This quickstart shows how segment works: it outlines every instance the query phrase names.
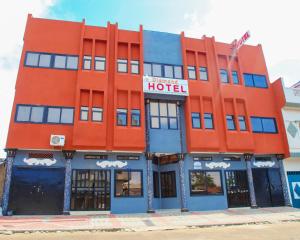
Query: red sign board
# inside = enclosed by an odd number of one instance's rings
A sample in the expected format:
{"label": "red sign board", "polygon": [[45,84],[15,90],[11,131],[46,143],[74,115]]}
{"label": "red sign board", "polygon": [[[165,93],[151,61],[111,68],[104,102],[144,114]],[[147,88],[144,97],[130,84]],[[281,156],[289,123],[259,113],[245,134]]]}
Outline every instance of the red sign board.
{"label": "red sign board", "polygon": [[231,45],[232,51],[232,55],[234,56],[238,50],[250,37],[250,32],[248,31],[238,40],[234,40]]}

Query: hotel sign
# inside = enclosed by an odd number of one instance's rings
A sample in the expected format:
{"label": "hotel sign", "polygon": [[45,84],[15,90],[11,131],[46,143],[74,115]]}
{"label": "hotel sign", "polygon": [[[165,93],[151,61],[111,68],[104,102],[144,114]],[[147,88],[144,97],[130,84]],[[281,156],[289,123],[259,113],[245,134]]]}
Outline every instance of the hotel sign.
{"label": "hotel sign", "polygon": [[147,76],[143,76],[143,91],[146,93],[165,94],[172,95],[187,96],[189,95],[188,88],[188,82],[187,80],[183,80],[166,78]]}

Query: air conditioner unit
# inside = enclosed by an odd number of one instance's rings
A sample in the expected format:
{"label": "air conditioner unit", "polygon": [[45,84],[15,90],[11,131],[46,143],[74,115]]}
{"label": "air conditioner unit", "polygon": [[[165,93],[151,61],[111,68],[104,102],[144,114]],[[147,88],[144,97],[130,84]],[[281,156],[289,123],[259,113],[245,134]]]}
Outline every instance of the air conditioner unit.
{"label": "air conditioner unit", "polygon": [[53,146],[64,146],[65,144],[65,136],[63,135],[51,135],[50,140],[50,145]]}

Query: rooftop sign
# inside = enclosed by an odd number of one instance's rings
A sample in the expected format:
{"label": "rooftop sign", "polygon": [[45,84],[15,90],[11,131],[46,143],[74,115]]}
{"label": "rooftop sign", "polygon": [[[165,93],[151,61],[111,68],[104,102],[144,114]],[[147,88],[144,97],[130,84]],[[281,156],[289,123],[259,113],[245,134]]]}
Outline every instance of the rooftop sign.
{"label": "rooftop sign", "polygon": [[241,46],[245,44],[244,43],[250,38],[250,31],[248,31],[238,40],[234,40],[231,45],[232,51],[232,56],[235,56],[236,54],[236,53]]}
{"label": "rooftop sign", "polygon": [[147,76],[143,76],[143,91],[146,93],[166,94],[171,95],[189,96],[188,87],[188,82],[187,80],[183,80],[166,78]]}

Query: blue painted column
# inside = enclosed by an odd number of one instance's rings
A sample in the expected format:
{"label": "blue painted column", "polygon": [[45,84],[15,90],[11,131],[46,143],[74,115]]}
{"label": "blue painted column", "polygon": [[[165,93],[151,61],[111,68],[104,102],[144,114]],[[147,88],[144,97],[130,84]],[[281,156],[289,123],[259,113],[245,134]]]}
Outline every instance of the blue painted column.
{"label": "blue painted column", "polygon": [[188,212],[187,203],[186,190],[185,183],[184,166],[184,154],[178,154],[179,162],[178,161],[179,169],[179,177],[180,185],[181,207],[181,211],[184,212]]}
{"label": "blue painted column", "polygon": [[283,155],[280,154],[276,156],[279,164],[280,175],[281,179],[283,192],[284,198],[285,206],[291,206],[291,204],[288,189],[288,184],[287,184],[285,172],[283,162]]}
{"label": "blue painted column", "polygon": [[253,180],[252,169],[251,164],[251,160],[253,155],[251,154],[244,154],[244,159],[245,157],[247,171],[248,185],[249,189],[250,197],[251,208],[257,208],[257,206],[255,192]]}
{"label": "blue painted column", "polygon": [[65,177],[64,196],[64,200],[63,213],[64,215],[68,215],[70,214],[70,210],[71,192],[71,178],[72,172],[71,161],[73,158],[75,151],[66,151],[68,150],[64,151],[63,152],[65,159]]}
{"label": "blue painted column", "polygon": [[147,212],[149,213],[153,213],[155,212],[153,208],[153,174],[152,159],[149,154],[146,153],[146,157],[147,171],[147,208],[148,206]]}
{"label": "blue painted column", "polygon": [[5,149],[6,153],[7,153],[6,166],[6,172],[4,185],[3,189],[2,204],[2,214],[7,217],[8,213],[9,198],[10,192],[11,180],[13,164],[14,159],[16,155],[17,150],[15,149]]}

